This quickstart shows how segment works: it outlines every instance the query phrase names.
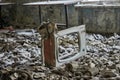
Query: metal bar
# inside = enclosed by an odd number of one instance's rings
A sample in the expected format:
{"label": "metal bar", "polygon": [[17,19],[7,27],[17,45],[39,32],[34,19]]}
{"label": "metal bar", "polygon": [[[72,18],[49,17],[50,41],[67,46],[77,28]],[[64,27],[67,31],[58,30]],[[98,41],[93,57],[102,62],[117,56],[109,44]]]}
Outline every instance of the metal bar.
{"label": "metal bar", "polygon": [[39,20],[41,25],[42,19],[41,18],[42,14],[41,10],[41,6],[39,6]]}
{"label": "metal bar", "polygon": [[54,35],[50,35],[50,38],[47,39],[43,41],[43,45],[44,44],[42,48],[43,48],[42,51],[43,49],[44,60],[45,66],[49,66],[48,67],[52,66],[56,66],[56,62],[54,61],[56,61],[55,52],[55,40]]}
{"label": "metal bar", "polygon": [[1,8],[1,4],[0,7],[0,19],[1,17],[1,13],[2,15],[1,11],[2,13]]}
{"label": "metal bar", "polygon": [[2,27],[2,10],[1,12],[2,8],[1,7],[3,6],[0,5],[0,27]]}
{"label": "metal bar", "polygon": [[66,28],[68,28],[68,9],[67,5],[64,5],[65,9],[65,18],[66,24]]}

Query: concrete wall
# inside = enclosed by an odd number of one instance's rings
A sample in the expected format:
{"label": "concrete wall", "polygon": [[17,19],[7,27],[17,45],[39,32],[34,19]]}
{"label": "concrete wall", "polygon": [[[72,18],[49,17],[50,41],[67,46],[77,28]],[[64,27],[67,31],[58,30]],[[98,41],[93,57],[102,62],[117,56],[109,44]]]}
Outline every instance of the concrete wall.
{"label": "concrete wall", "polygon": [[[120,33],[120,8],[119,6],[115,7],[87,7],[75,8],[74,5],[69,5],[68,7],[68,11],[69,27],[75,26],[79,25],[84,24],[86,25],[86,29],[88,32],[105,33],[111,33],[115,32]],[[39,10],[38,6],[23,6],[20,4],[27,2],[33,2],[33,0],[9,0],[4,0],[4,2],[13,2],[17,3],[17,4],[9,6],[3,7],[2,11],[2,15],[6,15],[9,16],[10,20],[10,22],[14,27],[19,28],[33,28],[38,27],[39,24],[40,26],[39,15]],[[62,5],[58,6],[43,6],[42,9],[42,21],[47,21],[45,20],[50,19],[50,21],[61,23],[65,23],[65,17],[64,10],[64,6],[60,6]],[[40,1],[38,0],[34,0],[35,1]]]}
{"label": "concrete wall", "polygon": [[[15,3],[14,5],[4,6],[2,8],[2,16],[6,16],[6,15],[10,18],[10,22],[14,27],[19,28],[31,28],[32,26],[34,27],[38,27],[36,26],[40,25],[39,14],[39,7],[37,6],[23,6],[22,4],[26,2],[31,2],[38,1],[40,0],[28,0],[30,1],[26,0],[4,0],[4,2],[11,2]],[[49,19],[51,21],[59,23],[65,23],[65,16],[64,12],[65,14],[64,6],[62,5],[59,5],[55,6],[41,6],[42,11],[41,15],[42,13],[42,21],[47,21]],[[78,15],[74,7],[74,5],[68,5],[68,12],[69,26],[76,26],[74,25],[78,24],[77,17],[78,19],[77,15]]]}
{"label": "concrete wall", "polygon": [[103,33],[113,33],[115,32],[120,33],[120,7],[114,7],[110,6],[112,7],[83,7],[79,9],[79,24],[86,24],[86,28],[88,32]]}
{"label": "concrete wall", "polygon": [[[65,23],[65,12],[64,5],[61,5],[57,6],[42,6],[42,21],[46,21],[48,19],[51,21],[59,23]],[[78,13],[74,6],[75,5],[68,5],[68,23],[69,27],[74,26],[78,24]]]}

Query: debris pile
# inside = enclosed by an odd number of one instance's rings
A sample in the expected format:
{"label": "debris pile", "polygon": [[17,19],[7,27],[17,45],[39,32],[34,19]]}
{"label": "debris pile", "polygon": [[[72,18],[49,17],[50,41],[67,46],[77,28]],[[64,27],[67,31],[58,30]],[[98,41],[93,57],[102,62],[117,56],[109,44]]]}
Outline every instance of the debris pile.
{"label": "debris pile", "polygon": [[5,33],[7,32],[0,33],[0,65],[1,65],[0,67],[3,67],[11,65],[22,64],[27,64],[25,63],[29,64],[28,63],[30,64],[35,63],[33,64],[38,63],[40,63],[41,57],[41,52],[39,47],[40,43],[39,45],[40,41],[40,36],[36,33],[33,32],[33,30],[26,30],[24,31],[19,31],[11,32]]}
{"label": "debris pile", "polygon": [[84,78],[84,76],[91,77],[92,80],[119,80],[120,78],[120,36],[116,34],[114,34],[114,35],[110,37],[107,36],[103,36],[99,34],[93,34],[91,35],[87,35],[86,42],[87,40],[86,46],[87,44],[87,55],[84,56],[79,59],[79,64],[80,66],[78,71],[82,70],[84,72],[88,71],[89,72],[89,76],[88,74],[83,76]]}
{"label": "debris pile", "polygon": [[[116,34],[115,34],[111,36],[105,36],[98,34],[87,34],[86,37],[86,47],[87,51],[86,52],[87,54],[81,57],[77,60],[70,63],[66,64],[63,65],[58,68],[50,67],[52,68],[41,66],[42,61],[41,57],[41,53],[40,51],[41,49],[40,36],[36,31],[32,30],[28,30],[26,31],[19,31],[4,33],[0,33],[0,80],[120,80],[120,36]],[[77,52],[79,46],[78,45],[77,35],[75,33],[73,36],[73,34],[70,36],[63,36],[63,38],[60,38],[59,41],[59,52],[60,52],[59,56],[63,56],[65,53],[68,54],[71,52]],[[67,44],[68,46],[66,47],[65,45]]]}

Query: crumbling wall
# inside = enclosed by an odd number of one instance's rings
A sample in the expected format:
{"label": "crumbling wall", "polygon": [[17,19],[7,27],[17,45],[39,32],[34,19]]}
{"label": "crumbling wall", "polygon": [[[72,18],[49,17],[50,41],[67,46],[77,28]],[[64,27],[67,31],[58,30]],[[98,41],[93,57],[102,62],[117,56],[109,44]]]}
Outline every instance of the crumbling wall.
{"label": "crumbling wall", "polygon": [[[39,22],[38,13],[38,8],[34,6],[24,6],[21,4],[28,2],[33,2],[33,0],[6,0],[1,1],[4,2],[11,2],[16,3],[11,5],[6,6],[2,6],[2,16],[7,16],[9,19],[10,24],[14,26],[14,28],[34,28],[39,25],[38,22]],[[38,0],[34,0],[35,1],[40,1]]]}
{"label": "crumbling wall", "polygon": [[[69,27],[74,26],[81,25],[79,24],[84,24],[86,25],[86,29],[88,32],[103,33],[113,33],[115,32],[120,33],[120,22],[119,24],[120,19],[120,15],[119,11],[120,11],[119,7],[106,7],[86,8],[81,8],[75,9],[74,4],[72,5],[68,5],[68,23]],[[7,7],[2,7],[2,14],[4,15],[8,15],[10,20],[10,23],[16,28],[35,28],[40,25],[39,14],[39,7],[37,6],[23,6],[22,4],[27,2],[31,2],[40,1],[40,0],[7,0],[3,0],[3,2],[14,2],[15,4],[10,6],[10,7],[5,6]],[[48,20],[59,23],[65,23],[65,14],[64,6],[58,5],[56,6],[42,6],[42,18],[41,16],[42,22]],[[5,10],[4,8],[5,8],[7,9]]]}
{"label": "crumbling wall", "polygon": [[[12,5],[9,5],[9,9],[4,7],[3,6],[2,10],[7,10],[8,12],[8,13],[2,12],[3,14],[5,13],[6,16],[7,14],[10,19],[10,23],[16,28],[34,28],[38,26],[39,24],[40,26],[39,13],[39,6],[24,6],[21,4],[28,2],[42,1],[46,1],[44,0],[4,0],[1,2],[12,2],[16,4]],[[43,6],[41,7],[42,11],[42,22],[45,21],[47,21],[49,19],[51,21],[59,23],[65,23],[65,16],[64,12],[65,14],[64,6],[62,5],[59,5],[55,6]],[[74,7],[74,5],[69,5],[68,8],[68,13],[69,19],[68,17],[69,21],[69,26],[73,26],[77,24],[78,21],[76,21],[77,19],[77,13]]]}
{"label": "crumbling wall", "polygon": [[118,7],[96,7],[98,8],[94,7],[88,7],[90,8],[86,7],[87,8],[83,7],[78,11],[80,11],[79,16],[79,24],[86,24],[86,28],[88,32],[103,33],[113,33],[115,32],[120,33],[120,15],[119,11],[120,13],[120,8]]}

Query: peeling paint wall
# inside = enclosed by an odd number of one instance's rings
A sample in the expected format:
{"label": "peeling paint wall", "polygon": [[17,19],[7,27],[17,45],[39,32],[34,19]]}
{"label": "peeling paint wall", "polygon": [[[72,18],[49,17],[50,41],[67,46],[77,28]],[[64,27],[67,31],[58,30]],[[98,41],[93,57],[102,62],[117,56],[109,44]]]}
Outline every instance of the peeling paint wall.
{"label": "peeling paint wall", "polygon": [[82,8],[78,11],[80,11],[79,14],[79,24],[86,24],[86,28],[88,32],[103,33],[113,33],[115,32],[120,33],[120,8],[118,7],[116,8],[112,7],[114,8],[110,7],[111,8],[107,7],[99,7],[97,8]]}
{"label": "peeling paint wall", "polygon": [[[111,33],[116,32],[120,33],[120,7],[104,7],[90,8],[92,7],[84,8],[75,8],[74,5],[69,5],[68,8],[68,13],[69,27],[75,26],[83,24],[87,25],[86,26],[86,30],[89,32],[93,32],[100,33],[104,32],[105,33]],[[2,15],[8,15],[10,19],[10,23],[15,27],[18,28],[33,28],[38,27],[39,24],[40,26],[39,15],[39,10],[38,6],[23,6],[20,4],[27,2],[33,2],[33,0],[4,0],[2,1],[7,2],[12,2],[19,3],[14,5],[3,7],[2,10]],[[42,21],[46,21],[48,18],[51,21],[59,23],[65,23],[65,17],[64,6],[43,6],[42,9]],[[35,1],[40,1],[38,0],[34,0]]]}
{"label": "peeling paint wall", "polygon": [[[5,14],[2,16],[7,15],[8,15],[9,19],[10,17],[10,22],[14,27],[19,28],[31,28],[33,25],[33,28],[38,26],[40,25],[39,14],[39,6],[23,6],[22,4],[26,2],[31,2],[40,1],[38,0],[33,0],[35,1],[31,0],[4,0],[4,2],[11,2],[15,3],[14,5],[3,7],[2,8],[2,14]],[[42,22],[49,20],[48,19],[53,22],[61,23],[65,23],[65,12],[64,7],[63,5],[59,5],[55,6],[51,5],[53,6],[41,6],[42,11],[41,15],[42,13],[42,18],[41,16]],[[78,24],[77,13],[74,7],[74,5],[68,5],[68,12],[69,26],[76,26],[74,25]],[[9,13],[5,13],[3,10],[7,10],[8,12]]]}
{"label": "peeling paint wall", "polygon": [[[60,5],[56,6],[42,6],[42,21],[46,21],[48,19],[51,21],[59,23],[65,23],[65,10],[63,5]],[[78,24],[78,20],[77,22],[78,18],[78,13],[74,6],[75,5],[68,5],[68,23],[69,27],[74,26],[76,26]]]}

